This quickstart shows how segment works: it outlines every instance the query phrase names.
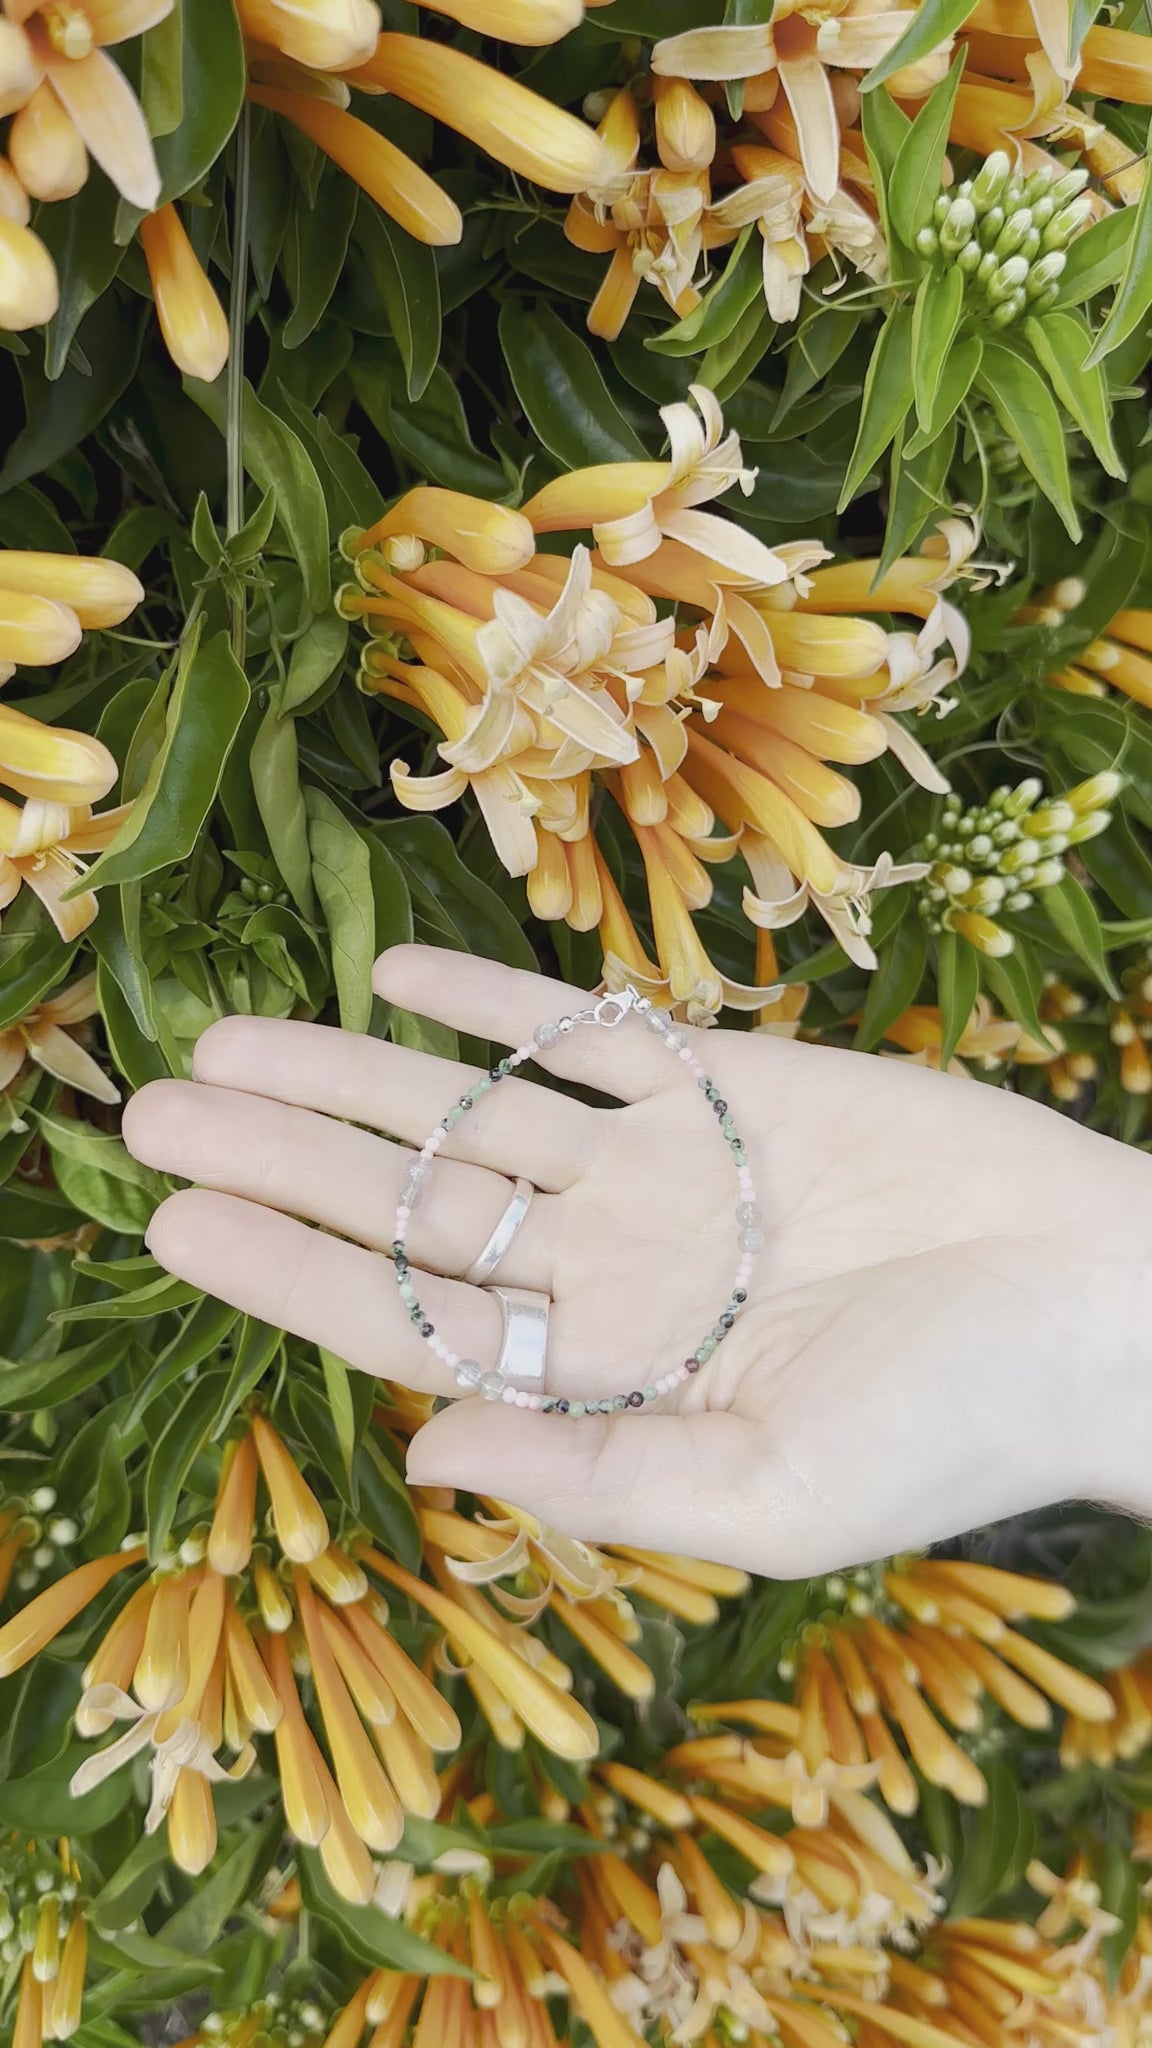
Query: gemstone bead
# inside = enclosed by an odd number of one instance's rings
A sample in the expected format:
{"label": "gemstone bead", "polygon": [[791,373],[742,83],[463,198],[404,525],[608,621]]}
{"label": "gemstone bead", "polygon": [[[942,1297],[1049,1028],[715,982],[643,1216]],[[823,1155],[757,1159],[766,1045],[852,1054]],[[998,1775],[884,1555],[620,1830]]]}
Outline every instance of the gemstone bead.
{"label": "gemstone bead", "polygon": [[559,1027],[555,1024],[544,1024],[537,1028],[534,1034],[534,1044],[542,1050],[550,1050],[558,1043],[560,1035]]}
{"label": "gemstone bead", "polygon": [[740,1250],[751,1253],[757,1253],[764,1249],[765,1240],[763,1232],[757,1229],[751,1229],[741,1232],[738,1241]]}
{"label": "gemstone bead", "polygon": [[462,1359],[455,1371],[455,1377],[458,1385],[463,1389],[473,1389],[478,1387],[483,1376],[482,1369],[478,1362],[472,1359]]}
{"label": "gemstone bead", "polygon": [[759,1224],[760,1216],[758,1207],[754,1202],[745,1201],[738,1205],[735,1213],[738,1224],[743,1228],[750,1228]]}
{"label": "gemstone bead", "polygon": [[479,1390],[485,1401],[494,1402],[502,1399],[506,1383],[502,1374],[498,1372],[483,1373],[479,1381]]}

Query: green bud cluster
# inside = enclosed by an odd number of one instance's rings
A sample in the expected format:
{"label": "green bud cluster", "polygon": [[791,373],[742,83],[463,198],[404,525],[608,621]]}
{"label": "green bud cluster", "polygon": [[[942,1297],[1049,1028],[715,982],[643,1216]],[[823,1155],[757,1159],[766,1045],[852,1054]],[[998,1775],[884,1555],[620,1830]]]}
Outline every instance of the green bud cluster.
{"label": "green bud cluster", "polygon": [[42,1944],[41,1925],[50,1928],[56,1947],[64,1941],[76,1909],[80,1888],[78,1874],[66,1844],[61,1843],[58,1848],[12,1834],[0,1847],[0,1962],[7,1970],[37,1952],[38,1935]]}
{"label": "green bud cluster", "polygon": [[1004,784],[993,791],[985,804],[965,808],[954,793],[944,801],[939,830],[928,834],[922,843],[923,856],[933,864],[919,887],[918,913],[933,936],[956,931],[989,956],[1000,957],[1012,951],[1013,937],[995,922],[1000,912],[1023,912],[1033,904],[1036,892],[1058,885],[1065,875],[1064,856],[1069,849],[1099,835],[1111,821],[1110,804],[1121,786],[1120,776],[1102,773],[1056,799],[1045,799],[1041,781],[1030,777],[1014,788]]}
{"label": "green bud cluster", "polygon": [[1066,261],[1066,247],[1090,218],[1091,201],[1082,194],[1090,173],[1082,167],[1060,174],[1047,165],[1024,178],[1014,171],[1007,152],[998,151],[989,156],[976,176],[941,191],[934,204],[932,222],[916,235],[916,248],[923,257],[956,267],[966,279],[968,309],[995,331],[1007,328],[1027,312],[1040,312],[1053,303]]}
{"label": "green bud cluster", "polygon": [[210,2011],[200,2022],[200,2033],[222,2048],[272,2048],[318,2048],[328,2032],[329,2019],[314,1998],[299,1999],[288,1992],[272,1990],[253,2005],[224,2011]]}

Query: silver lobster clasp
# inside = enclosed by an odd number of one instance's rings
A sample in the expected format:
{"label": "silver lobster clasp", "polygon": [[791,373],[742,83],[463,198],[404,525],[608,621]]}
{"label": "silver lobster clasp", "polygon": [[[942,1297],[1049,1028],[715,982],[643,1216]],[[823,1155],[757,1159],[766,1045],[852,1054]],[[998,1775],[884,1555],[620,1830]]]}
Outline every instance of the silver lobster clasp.
{"label": "silver lobster clasp", "polygon": [[596,1024],[607,1029],[616,1028],[640,1001],[639,993],[627,984],[621,991],[605,995],[594,1005],[593,1016]]}

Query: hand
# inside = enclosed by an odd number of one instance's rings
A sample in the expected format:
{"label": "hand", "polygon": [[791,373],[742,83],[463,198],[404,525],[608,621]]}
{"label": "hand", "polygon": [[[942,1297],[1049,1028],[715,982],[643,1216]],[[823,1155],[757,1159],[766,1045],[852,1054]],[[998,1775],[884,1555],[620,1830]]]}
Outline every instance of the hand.
{"label": "hand", "polygon": [[[716,1029],[690,1035],[747,1140],[767,1236],[737,1328],[700,1374],[655,1411],[575,1421],[457,1398],[412,1439],[409,1478],[512,1500],[569,1534],[726,1561],[781,1578],[802,1577],[934,1541],[976,1524],[1067,1497],[1102,1497],[1141,1513],[1152,1505],[1148,1245],[1152,1235],[1152,1163],[1028,1100],[906,1063]],[[436,1162],[412,1221],[409,1247],[428,1314],[460,1353],[494,1364],[502,1330],[495,1302],[457,1279],[481,1250],[521,1174],[540,1190],[497,1278],[552,1295],[548,1391],[581,1399],[642,1386],[694,1348],[732,1285],[738,1191],[730,1160],[691,1076],[631,1018],[614,1031],[577,1030],[539,1060],[553,1075],[612,1096],[625,1106],[599,1110],[519,1077],[503,1081],[456,1130]],[[194,1083],[154,1082],[127,1107],[125,1140],[141,1161],[200,1184],[163,1202],[147,1233],[153,1255],[173,1273],[265,1321],[322,1344],[359,1369],[441,1395],[459,1392],[410,1325],[385,1258],[405,1165],[476,1071],[409,1049],[304,1023],[236,1018],[212,1026],[197,1044]],[[401,946],[376,965],[382,997],[509,1047],[588,998],[559,984],[457,953]]]}

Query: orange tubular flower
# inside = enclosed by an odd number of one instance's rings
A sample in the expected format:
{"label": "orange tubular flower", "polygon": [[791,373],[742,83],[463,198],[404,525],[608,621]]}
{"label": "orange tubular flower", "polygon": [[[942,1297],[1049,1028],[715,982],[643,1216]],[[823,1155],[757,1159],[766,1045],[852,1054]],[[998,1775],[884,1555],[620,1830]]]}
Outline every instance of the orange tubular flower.
{"label": "orange tubular flower", "polygon": [[[984,1695],[1024,1727],[1047,1727],[1053,1702],[1092,1728],[1113,1722],[1117,1699],[1106,1686],[1076,1670],[1009,1625],[1022,1617],[1056,1621],[1072,1612],[1073,1598],[1059,1585],[972,1563],[920,1558],[835,1576],[826,1582],[827,1612],[806,1628],[780,1664],[781,1676],[794,1683],[793,1710],[757,1700],[704,1705],[693,1710],[698,1722],[735,1722],[760,1732],[725,1752],[714,1776],[734,1789],[753,1791],[766,1768],[786,1772],[797,1757],[808,1775],[872,1764],[880,1794],[895,1812],[910,1813],[917,1805],[916,1783],[891,1732],[899,1733],[920,1773],[965,1804],[982,1804],[987,1792],[981,1771],[944,1724],[966,1734],[982,1728]],[[796,1722],[782,1720],[781,1713],[796,1712]]]}
{"label": "orange tubular flower", "polygon": [[[456,204],[386,136],[348,111],[349,87],[373,94],[393,94],[458,131],[511,170],[554,191],[573,194],[596,182],[604,165],[600,139],[585,123],[508,77],[450,45],[402,33],[379,33],[379,10],[368,0],[330,0],[305,10],[290,0],[240,0],[239,12],[249,46],[252,99],[298,127],[417,239],[437,246],[456,243],[463,229]],[[421,0],[436,13],[518,43],[545,44],[565,34],[583,15],[582,0]]]}
{"label": "orange tubular flower", "polygon": [[111,1105],[120,1101],[119,1091],[88,1051],[70,1034],[98,1012],[95,977],[92,973],[32,1010],[14,1025],[0,1031],[0,1092],[12,1086],[29,1060],[79,1092]]}
{"label": "orange tubular flower", "polygon": [[64,198],[85,182],[88,156],[93,157],[127,201],[147,212],[156,205],[161,180],[147,123],[131,86],[104,48],[142,33],[169,15],[175,0],[70,0],[64,6],[53,0],[11,0],[4,23],[4,75],[13,82],[2,111],[17,112],[13,150],[15,168],[36,198]]}
{"label": "orange tubular flower", "polygon": [[[6,1928],[5,1964],[20,1963],[14,2028],[10,2038],[14,2048],[42,2048],[43,2043],[72,2038],[81,2023],[88,1943],[81,1872],[67,1839],[53,1848],[12,1834],[0,1849],[0,1891]],[[10,1969],[8,1984],[12,1985],[16,1970]]]}
{"label": "orange tubular flower", "polygon": [[[427,713],[442,733],[442,772],[416,777],[402,760],[392,763],[393,788],[406,808],[434,811],[473,790],[505,868],[526,878],[533,911],[600,934],[608,978],[625,976],[704,1020],[727,1002],[759,1011],[774,992],[728,983],[707,957],[691,918],[711,897],[710,866],[745,851],[756,881],[744,904],[751,922],[768,930],[795,920],[812,900],[855,960],[875,964],[867,939],[869,891],[922,876],[923,865],[896,870],[886,855],[869,874],[844,862],[822,835],[858,815],[859,794],[837,769],[891,751],[924,786],[941,792],[947,785],[898,714],[948,710],[940,693],[967,659],[964,623],[942,595],[974,544],[970,528],[948,521],[926,556],[897,564],[874,593],[870,563],[811,573],[825,550],[808,542],[776,550],[703,506],[736,483],[747,493],[755,483],[710,391],[693,387],[695,402],[663,409],[670,459],[606,464],[555,478],[518,515],[431,489],[410,493],[372,532],[344,537],[359,580],[340,594],[345,616],[363,618],[373,636],[363,656],[362,684]],[[657,960],[651,961],[594,841],[591,798],[596,781],[607,786],[632,830],[645,873]],[[597,551],[527,552],[526,536],[592,529]],[[849,610],[911,611],[919,630],[900,633]]]}
{"label": "orange tubular flower", "polygon": [[[1029,1036],[1017,1023],[996,1015],[988,998],[980,996],[953,1053],[948,1072],[967,1075],[971,1063],[988,1072],[1005,1063],[1030,1065],[1054,1063],[1059,1053]],[[943,1050],[943,1027],[941,1011],[935,1006],[917,1005],[909,1007],[885,1029],[884,1038],[897,1046],[916,1063],[940,1070]],[[1058,1033],[1052,1032],[1053,1047],[1062,1048]]]}
{"label": "orange tubular flower", "polygon": [[54,317],[59,303],[59,287],[54,263],[44,245],[24,222],[13,218],[0,205],[0,328],[15,332],[43,325]]}
{"label": "orange tubular flower", "polygon": [[228,320],[189,239],[174,205],[168,205],[145,219],[140,225],[140,238],[152,284],[158,318],[168,351],[177,367],[187,376],[211,382],[221,373],[229,352]]}

